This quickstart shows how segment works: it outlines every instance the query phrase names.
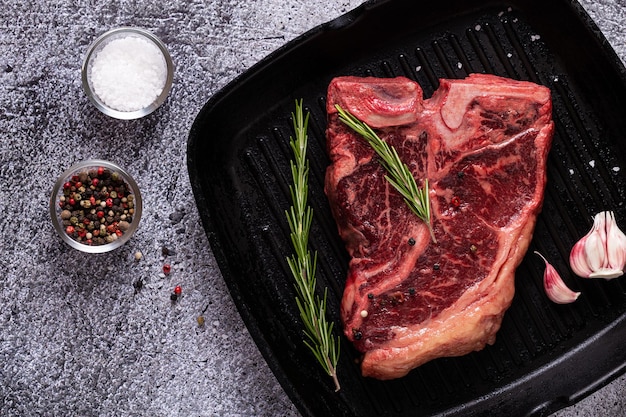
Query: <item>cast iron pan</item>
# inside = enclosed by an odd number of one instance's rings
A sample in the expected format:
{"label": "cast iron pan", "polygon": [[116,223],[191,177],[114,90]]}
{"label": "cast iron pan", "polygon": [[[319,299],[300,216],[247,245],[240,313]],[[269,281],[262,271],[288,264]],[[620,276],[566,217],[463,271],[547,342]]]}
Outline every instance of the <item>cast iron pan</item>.
{"label": "cast iron pan", "polygon": [[[592,216],[602,210],[613,210],[622,229],[626,229],[626,140],[626,71],[594,24],[575,0],[515,0],[511,1],[457,0],[422,1],[394,0],[366,3],[350,13],[310,31],[268,56],[211,98],[195,119],[188,141],[188,167],[193,191],[208,239],[233,298],[249,330],[273,372],[303,416],[418,416],[545,415],[575,402],[625,372],[626,296],[623,280],[581,280],[570,271],[567,260],[571,246],[590,229]],[[472,72],[490,73],[543,84],[552,89],[556,132],[549,160],[549,179],[543,208],[529,252],[516,273],[516,296],[493,346],[462,357],[435,360],[394,381],[382,382],[360,376],[354,349],[342,338],[339,374],[342,390],[338,393],[305,346],[291,277],[285,259],[292,253],[284,211],[289,207],[291,114],[296,99],[302,98],[309,112],[310,203],[315,213],[310,246],[319,253],[318,284],[328,288],[328,315],[340,329],[338,310],[348,261],[323,192],[323,178],[328,161],[325,151],[325,90],[332,77],[342,75],[405,76],[420,82],[427,98],[437,87],[439,78],[461,78]],[[583,294],[573,305],[555,305],[547,299],[542,288],[543,263],[532,251],[539,250],[552,262],[568,285]]]}

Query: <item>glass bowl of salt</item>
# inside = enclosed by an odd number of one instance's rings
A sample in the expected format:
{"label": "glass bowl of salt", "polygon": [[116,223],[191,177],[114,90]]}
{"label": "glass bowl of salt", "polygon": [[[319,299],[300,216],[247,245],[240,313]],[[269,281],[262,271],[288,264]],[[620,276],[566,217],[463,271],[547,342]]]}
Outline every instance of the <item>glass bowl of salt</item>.
{"label": "glass bowl of salt", "polygon": [[172,85],[174,68],[170,54],[161,40],[146,30],[132,27],[121,27],[110,30],[98,37],[89,47],[82,66],[82,85],[91,102],[103,113],[115,118],[128,120],[140,118],[153,112],[166,100]]}

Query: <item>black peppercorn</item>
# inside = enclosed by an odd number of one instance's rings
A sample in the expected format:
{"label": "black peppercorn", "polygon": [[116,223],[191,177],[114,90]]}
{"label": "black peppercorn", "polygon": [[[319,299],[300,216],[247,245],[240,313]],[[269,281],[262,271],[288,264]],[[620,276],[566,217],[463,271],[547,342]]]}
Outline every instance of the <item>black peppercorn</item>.
{"label": "black peppercorn", "polygon": [[412,237],[408,239],[408,243],[410,246],[414,246],[416,242],[414,238],[413,239]]}
{"label": "black peppercorn", "polygon": [[[59,205],[62,210],[63,216],[62,220],[65,227],[73,226],[69,235],[75,240],[88,245],[99,245],[108,243],[121,236],[128,228],[123,229],[118,226],[125,221],[130,224],[134,213],[133,194],[127,194],[124,179],[117,173],[112,173],[108,168],[99,167],[72,175],[63,185],[63,194],[59,199]],[[112,185],[112,177],[116,178],[118,184]]]}

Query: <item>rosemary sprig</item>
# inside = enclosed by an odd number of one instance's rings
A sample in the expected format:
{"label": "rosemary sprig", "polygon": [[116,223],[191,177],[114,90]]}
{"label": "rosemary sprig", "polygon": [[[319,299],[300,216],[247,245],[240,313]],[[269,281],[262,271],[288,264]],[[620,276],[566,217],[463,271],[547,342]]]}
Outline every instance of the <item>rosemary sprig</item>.
{"label": "rosemary sprig", "polygon": [[295,252],[287,261],[296,282],[297,297],[296,302],[305,328],[304,332],[306,336],[305,342],[328,375],[332,377],[337,392],[340,388],[336,371],[339,355],[339,338],[333,337],[333,323],[326,320],[326,308],[327,292],[326,288],[322,299],[315,294],[316,284],[317,251],[312,255],[308,247],[309,232],[313,215],[312,208],[307,204],[309,164],[307,157],[307,145],[308,137],[307,132],[309,113],[304,116],[302,106],[302,100],[296,102],[296,111],[292,114],[295,137],[290,137],[290,145],[293,151],[295,160],[290,161],[293,183],[290,187],[292,202],[290,210],[286,211],[287,220],[291,231],[290,236]]}
{"label": "rosemary sprig", "polygon": [[403,196],[406,203],[413,212],[427,225],[433,242],[437,242],[433,231],[431,222],[430,203],[428,179],[424,178],[422,189],[418,188],[416,182],[407,165],[402,162],[395,148],[391,146],[384,141],[375,133],[371,127],[357,118],[348,111],[343,109],[340,105],[336,104],[335,106],[338,112],[340,121],[341,121],[365,139],[381,159],[381,164],[386,170],[388,174],[385,177],[390,184]]}

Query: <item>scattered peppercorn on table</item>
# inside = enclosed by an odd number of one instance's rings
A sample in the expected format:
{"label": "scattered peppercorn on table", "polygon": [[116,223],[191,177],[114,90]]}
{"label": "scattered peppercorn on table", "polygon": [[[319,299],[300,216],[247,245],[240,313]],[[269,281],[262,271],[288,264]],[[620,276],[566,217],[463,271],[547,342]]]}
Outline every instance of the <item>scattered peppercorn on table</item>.
{"label": "scattered peppercorn on table", "polygon": [[[361,4],[361,0],[305,2],[290,0],[177,1],[87,2],[40,0],[26,3],[11,0],[0,3],[0,164],[1,252],[0,309],[0,416],[299,416],[298,412],[269,369],[247,331],[229,295],[202,228],[189,183],[185,153],[187,137],[194,118],[211,95],[263,57],[300,34]],[[48,205],[54,183],[67,167],[88,159],[105,159],[125,168],[138,184],[144,204],[140,225],[126,244],[107,253],[85,253],[68,246],[52,227]],[[91,104],[81,85],[81,63],[90,44],[107,30],[123,26],[141,27],[157,36],[169,50],[174,66],[173,84],[164,103],[143,117],[125,121],[104,114]],[[554,414],[560,416],[626,415],[626,377],[621,377],[577,404]],[[626,13],[620,0],[583,1],[584,5],[622,59],[626,59]],[[160,94],[164,68],[159,60],[159,68],[154,95]]]}

